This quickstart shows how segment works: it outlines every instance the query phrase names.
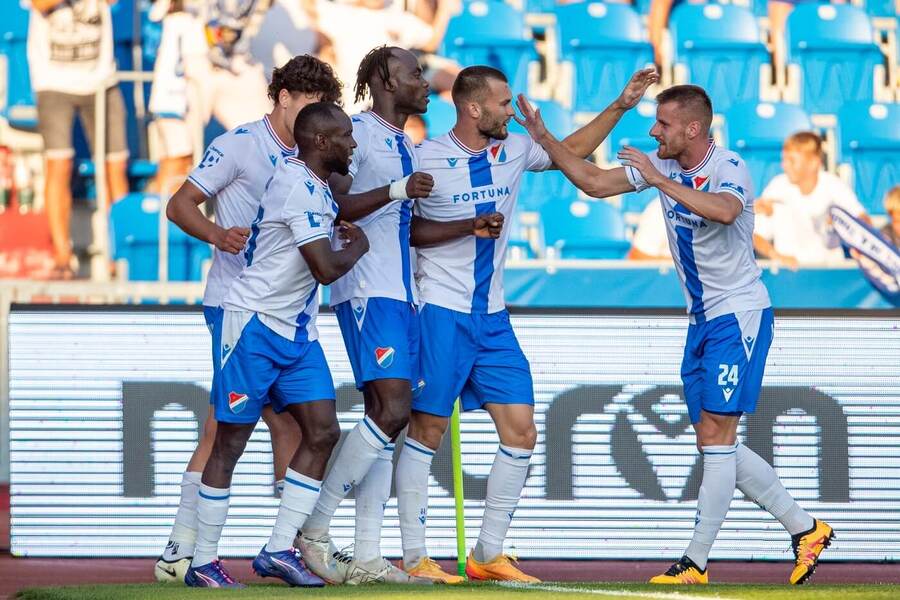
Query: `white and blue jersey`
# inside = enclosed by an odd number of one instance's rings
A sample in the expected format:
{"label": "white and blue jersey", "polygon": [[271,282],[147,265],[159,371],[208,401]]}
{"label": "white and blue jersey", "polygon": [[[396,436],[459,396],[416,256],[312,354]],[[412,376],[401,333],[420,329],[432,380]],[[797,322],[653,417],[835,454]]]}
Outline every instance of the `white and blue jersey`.
{"label": "white and blue jersey", "polygon": [[327,185],[294,156],[281,160],[262,198],[246,249],[246,265],[225,296],[220,341],[220,369],[214,376],[212,395],[217,420],[236,423],[248,423],[257,421],[268,397],[278,412],[291,404],[334,398],[333,382],[318,339],[315,323],[318,312],[317,292],[318,284],[298,249],[305,245],[330,238],[338,208]]}
{"label": "white and blue jersey", "polygon": [[[331,305],[335,306],[354,298],[367,298],[382,297],[410,303],[416,302],[416,293],[412,275],[415,258],[410,249],[409,240],[413,201],[406,199],[393,201],[355,222],[365,233],[370,243],[370,251],[359,260],[350,271],[331,285]],[[353,179],[349,194],[357,194],[384,186],[410,175],[418,169],[415,149],[404,132],[388,123],[374,112],[370,111],[352,116],[353,136],[357,144],[350,167],[350,174]],[[341,241],[334,240],[334,249],[340,249]]]}
{"label": "white and blue jersey", "polygon": [[[201,162],[188,176],[188,180],[209,198],[216,197],[215,216],[217,224],[226,229],[233,227],[248,227],[257,216],[260,200],[279,160],[284,157],[296,155],[296,148],[286,146],[279,140],[267,116],[260,120],[242,125],[217,137],[208,147]],[[229,287],[246,263],[244,254],[233,255],[214,248],[213,260],[208,276],[203,302],[204,306],[219,307]]]}
{"label": "white and blue jersey", "polygon": [[[754,197],[750,175],[745,162],[735,153],[718,147],[712,141],[704,158],[696,168],[683,170],[675,159],[658,159],[656,152],[648,154],[652,164],[663,174],[687,187],[710,193],[730,193],[742,203],[743,211],[731,225],[716,223],[693,214],[675,200],[660,192],[659,197],[665,220],[670,248],[686,299],[691,322],[702,322],[727,314],[770,307],[771,303],[754,256],[752,242],[754,223],[753,205]],[[634,167],[626,167],[625,171],[631,184],[640,192],[649,186]]]}
{"label": "white and blue jersey", "polygon": [[[409,244],[413,199],[394,200],[356,222],[369,238],[370,249],[349,272],[331,285],[331,305],[335,310],[358,388],[362,389],[367,382],[382,379],[405,379],[410,381],[413,390],[419,387],[418,351],[419,335],[415,284],[413,278],[415,255]],[[355,194],[382,187],[412,174],[418,167],[415,150],[409,138],[374,112],[368,111],[352,117],[354,139],[357,143],[349,173],[354,178],[349,193]],[[333,240],[335,250],[340,248],[341,240]]]}
{"label": "white and blue jersey", "polygon": [[[753,202],[754,198],[749,172],[745,163],[736,153],[720,148],[711,141],[706,154],[698,166],[684,171],[675,160],[658,158],[655,152],[649,155],[652,163],[660,172],[683,185],[699,191],[730,194],[740,200],[743,210],[731,225],[712,222],[692,213],[674,199],[661,192],[659,197],[666,224],[669,244],[686,299],[690,321],[681,371],[685,397],[692,423],[699,422],[702,410],[718,414],[737,415],[755,410],[763,376],[766,357],[774,335],[774,321],[769,297],[753,254],[752,237],[754,226]],[[638,192],[649,187],[642,176],[634,167],[625,167],[626,175]]]}
{"label": "white and blue jersey", "polygon": [[[419,249],[417,274],[421,303],[421,365],[424,387],[412,403],[413,410],[449,418],[456,398],[460,397],[464,411],[483,408],[485,404],[533,404],[533,385],[529,364],[520,347],[511,326],[503,295],[503,274],[509,231],[505,227],[497,240],[468,236],[430,247]],[[430,196],[417,201],[416,214],[433,221],[456,221],[500,211],[511,224],[522,175],[527,170],[538,171],[548,169],[552,163],[545,151],[527,136],[512,134],[505,140],[490,140],[485,148],[477,151],[467,147],[452,133],[425,142],[419,149],[421,169],[433,176],[435,184]]]}
{"label": "white and blue jersey", "polygon": [[[525,171],[543,171],[553,164],[543,148],[526,135],[510,134],[506,140],[490,140],[486,148],[477,151],[466,147],[452,132],[424,142],[418,150],[421,169],[433,176],[435,184],[429,197],[416,201],[416,213],[426,219],[437,221],[453,221],[498,212],[504,214],[506,224],[512,223],[522,176]],[[464,313],[494,313],[504,310],[503,274],[510,230],[504,226],[498,239],[465,237],[435,246],[418,249],[418,263],[416,275],[422,304],[433,304]]]}

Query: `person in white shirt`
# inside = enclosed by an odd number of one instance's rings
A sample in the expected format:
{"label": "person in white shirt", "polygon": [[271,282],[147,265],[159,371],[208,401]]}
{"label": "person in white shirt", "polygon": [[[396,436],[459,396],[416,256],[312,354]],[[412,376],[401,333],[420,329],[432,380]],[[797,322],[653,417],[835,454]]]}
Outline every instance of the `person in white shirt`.
{"label": "person in white shirt", "polygon": [[320,587],[326,583],[308,570],[293,547],[295,537],[316,503],[329,457],[341,436],[334,403],[335,387],[316,330],[318,284],[330,284],[347,272],[370,248],[363,230],[343,221],[339,227],[340,249],[332,250],[333,226],[339,209],[325,180],[334,172],[346,174],[355,145],[350,119],[332,102],[316,102],[300,110],[292,132],[304,161],[293,156],[281,157],[263,195],[247,247],[247,263],[224,297],[221,336],[216,351],[220,353],[221,367],[215,372],[211,394],[218,426],[212,451],[204,469],[198,504],[198,529],[194,557],[184,579],[189,587],[243,587],[227,573],[217,555],[218,542],[227,517],[232,473],[267,403],[290,416],[301,431],[301,440],[286,472],[285,485],[271,537],[252,563],[258,576],[280,578],[293,587]]}
{"label": "person in white shirt", "polygon": [[665,216],[656,203],[650,202],[642,212],[632,241],[632,246],[627,256],[628,260],[666,260],[671,259],[665,222]]}
{"label": "person in white shirt", "polygon": [[[212,337],[214,373],[220,365],[218,348],[222,323],[222,302],[229,288],[253,254],[253,248],[245,246],[260,208],[260,200],[279,160],[296,155],[292,130],[297,115],[302,108],[314,102],[340,100],[341,86],[328,65],[313,57],[304,55],[294,58],[281,68],[274,70],[269,95],[274,105],[270,113],[260,120],[245,124],[216,138],[207,149],[203,159],[173,196],[167,206],[167,217],[187,233],[214,246],[213,258],[203,299],[204,316]],[[201,474],[211,452],[217,426],[212,404],[197,446],[184,473],[179,507],[166,549],[155,565],[155,577],[161,581],[182,580],[193,556],[197,530],[197,506]],[[276,488],[283,486],[284,473],[296,447],[299,432],[289,417],[276,415],[269,406],[261,412],[271,433]],[[200,204],[215,198],[215,223],[200,211]]]}
{"label": "person in white shirt", "polygon": [[786,139],[782,153],[782,166],[784,173],[775,176],[762,192],[756,202],[757,221],[753,240],[756,253],[791,267],[834,264],[844,260],[844,253],[830,223],[829,210],[832,206],[840,207],[857,217],[869,222],[869,217],[849,186],[838,177],[823,170],[822,157],[822,140],[817,134],[810,132],[798,132]]}
{"label": "person in white shirt", "polygon": [[70,229],[72,196],[71,185],[74,151],[72,135],[76,113],[93,152],[95,145],[95,97],[99,90],[105,90],[106,100],[106,174],[107,198],[114,202],[129,193],[126,166],[128,151],[125,134],[126,111],[122,94],[114,78],[116,71],[109,0],[32,0],[27,45],[27,54],[32,88],[36,95],[39,132],[43,140],[46,164],[45,201],[50,234],[54,249],[53,278],[70,280],[75,274],[72,266],[73,256]]}
{"label": "person in white shirt", "polygon": [[[405,569],[429,563],[425,540],[430,464],[445,432],[458,396],[463,410],[487,410],[494,422],[501,440],[487,484],[485,511],[478,542],[465,563],[468,578],[528,582],[538,580],[520,571],[503,551],[503,543],[523,488],[536,438],[533,388],[529,364],[516,339],[504,301],[503,274],[510,230],[503,228],[498,239],[471,235],[472,223],[484,217],[511,223],[524,171],[542,171],[554,166],[545,151],[528,136],[509,133],[507,126],[514,113],[508,80],[502,72],[484,65],[464,68],[451,90],[458,118],[452,132],[424,142],[418,152],[421,168],[433,176],[435,184],[429,197],[418,200],[411,238],[418,255],[416,275],[421,302],[421,370],[425,386],[413,400],[408,434],[398,462],[396,478]],[[583,128],[570,135],[565,142],[574,153],[584,158],[602,142],[624,111],[636,104],[657,75],[652,68],[637,72],[619,99]]]}
{"label": "person in white shirt", "polygon": [[657,96],[657,117],[650,133],[660,145],[650,156],[628,145],[618,153],[625,167],[605,170],[580,160],[553,137],[524,97],[518,99],[524,125],[571,181],[591,196],[604,197],[656,187],[666,222],[669,245],[688,305],[689,325],[681,371],[685,399],[703,459],[703,476],[698,499],[694,533],[685,554],[664,573],[649,580],[657,584],[707,584],[707,557],[733,499],[736,485],[745,495],[777,517],[791,535],[796,561],[790,583],[803,583],[812,575],[820,555],[834,535],[831,526],[808,515],[785,490],[772,467],[751,450],[737,441],[737,428],[743,412],[754,413],[760,391],[766,357],[774,335],[774,319],[770,301],[752,250],[754,196],[746,163],[735,153],[719,147],[708,137],[713,114],[708,94],[698,86],[682,85],[666,89]]}

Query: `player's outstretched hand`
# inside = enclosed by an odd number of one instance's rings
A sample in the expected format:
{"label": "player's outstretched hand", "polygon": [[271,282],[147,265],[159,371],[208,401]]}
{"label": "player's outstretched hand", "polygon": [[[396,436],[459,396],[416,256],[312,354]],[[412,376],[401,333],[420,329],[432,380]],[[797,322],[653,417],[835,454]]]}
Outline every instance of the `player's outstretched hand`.
{"label": "player's outstretched hand", "polygon": [[635,72],[620,94],[615,103],[618,108],[625,110],[633,108],[638,104],[643,97],[648,87],[659,81],[659,75],[654,67],[649,67]]}
{"label": "player's outstretched hand", "polygon": [[408,178],[406,186],[407,198],[424,198],[429,196],[434,185],[434,181],[432,175],[424,172],[415,172]]}
{"label": "player's outstretched hand", "polygon": [[638,171],[649,185],[655,187],[660,183],[666,179],[656,168],[652,163],[648,155],[641,151],[631,146],[625,146],[618,152],[617,156],[623,165],[632,167]]}
{"label": "player's outstretched hand", "polygon": [[233,254],[238,254],[243,249],[250,234],[250,229],[242,227],[232,227],[228,229],[218,228],[212,241],[215,247],[221,251]]}
{"label": "player's outstretched hand", "polygon": [[490,238],[495,239],[499,237],[504,223],[504,217],[502,213],[497,212],[479,216],[474,219],[473,228],[473,233],[476,237],[485,238]]}
{"label": "player's outstretched hand", "polygon": [[363,230],[357,226],[347,221],[341,221],[338,227],[338,234],[343,243],[342,247],[346,249],[359,247],[362,254],[368,251],[369,247],[369,241]]}
{"label": "player's outstretched hand", "polygon": [[527,130],[530,136],[536,141],[540,142],[541,139],[549,133],[538,109],[534,108],[527,99],[524,94],[519,94],[517,98],[516,104],[523,117],[521,119],[518,115],[514,115],[514,119]]}

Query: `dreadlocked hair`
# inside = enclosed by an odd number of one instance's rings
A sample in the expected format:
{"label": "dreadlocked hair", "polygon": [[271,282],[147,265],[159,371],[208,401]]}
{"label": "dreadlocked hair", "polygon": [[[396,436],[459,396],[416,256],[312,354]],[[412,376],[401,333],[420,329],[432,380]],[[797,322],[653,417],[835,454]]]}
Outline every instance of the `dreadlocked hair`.
{"label": "dreadlocked hair", "polygon": [[371,92],[369,82],[377,75],[383,83],[387,83],[390,77],[389,66],[389,60],[392,55],[393,47],[383,45],[372,50],[365,56],[361,62],[357,72],[357,77],[354,89],[355,95],[354,103],[358,103],[365,99]]}

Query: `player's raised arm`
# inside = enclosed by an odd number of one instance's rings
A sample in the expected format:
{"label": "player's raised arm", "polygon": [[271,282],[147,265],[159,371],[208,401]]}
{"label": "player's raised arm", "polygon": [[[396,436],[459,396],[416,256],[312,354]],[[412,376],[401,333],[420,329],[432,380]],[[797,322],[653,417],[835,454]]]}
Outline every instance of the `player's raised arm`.
{"label": "player's raised arm", "polygon": [[628,180],[623,168],[602,169],[586,161],[553,136],[547,129],[538,109],[533,108],[524,95],[519,94],[517,105],[524,118],[514,117],[528,132],[530,136],[546,150],[554,164],[570,181],[587,194],[593,197],[602,198],[631,191],[635,188]]}
{"label": "player's raised arm", "polygon": [[413,216],[410,235],[410,245],[417,247],[426,247],[436,245],[459,238],[471,235],[478,237],[495,239],[499,237],[504,223],[504,215],[498,212],[477,216],[471,219],[464,219],[446,222],[430,220],[417,216]]}
{"label": "player's raised arm", "polygon": [[605,109],[587,124],[566,137],[561,143],[578,157],[587,158],[606,139],[613,128],[627,111],[636,106],[644,95],[649,86],[659,81],[659,76],[654,67],[648,67],[634,73],[618,97]]}
{"label": "player's raised arm", "polygon": [[649,187],[655,187],[688,209],[694,214],[712,221],[728,225],[734,222],[744,209],[743,200],[737,195],[744,193],[739,186],[717,192],[705,192],[688,187],[660,173],[646,154],[633,147],[625,146],[617,155],[625,166],[636,170]]}
{"label": "player's raised arm", "polygon": [[364,232],[358,227],[342,220],[338,228],[338,235],[343,241],[343,249],[336,251],[332,250],[330,242],[327,238],[320,238],[299,247],[300,252],[307,263],[313,276],[320,284],[327,285],[333,282],[348,272],[369,249],[369,242]]}
{"label": "player's raised arm", "polygon": [[334,195],[335,200],[339,207],[338,220],[352,222],[361,219],[384,206],[396,200],[424,198],[429,195],[434,184],[433,178],[430,174],[422,172],[415,172],[410,175],[393,183],[364,192],[356,194],[348,194],[354,178],[350,175],[342,176],[335,173],[329,180],[329,185]]}

